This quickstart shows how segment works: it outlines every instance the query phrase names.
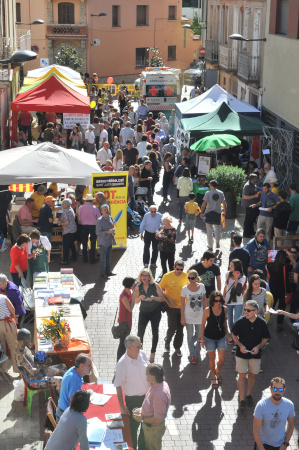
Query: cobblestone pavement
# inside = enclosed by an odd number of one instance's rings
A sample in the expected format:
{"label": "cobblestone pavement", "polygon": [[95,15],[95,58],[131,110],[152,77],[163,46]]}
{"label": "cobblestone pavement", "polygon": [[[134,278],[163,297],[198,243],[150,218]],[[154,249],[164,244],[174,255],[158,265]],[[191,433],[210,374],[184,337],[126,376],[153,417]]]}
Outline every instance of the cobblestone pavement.
{"label": "cobblestone pavement", "polygon": [[[182,359],[175,355],[173,348],[169,354],[164,352],[164,338],[167,326],[164,313],[160,325],[160,338],[155,361],[163,365],[172,396],[172,401],[167,420],[167,430],[163,439],[163,448],[210,450],[214,449],[241,450],[252,450],[254,445],[252,434],[252,420],[253,408],[247,408],[244,412],[237,414],[238,396],[234,358],[229,345],[223,370],[223,384],[218,390],[212,390],[208,364],[208,357],[205,351],[198,347],[199,362],[195,367],[189,363],[186,335],[184,341]],[[140,239],[137,226],[134,232],[129,232],[127,249],[122,251],[114,251],[112,257],[112,269],[118,274],[105,283],[99,278],[99,265],[83,264],[81,257],[74,265],[74,271],[86,288],[85,304],[88,314],[86,322],[92,347],[93,358],[99,371],[100,379],[112,381],[114,375],[118,342],[111,337],[111,328],[122,288],[121,281],[126,276],[137,276],[142,267],[143,244]],[[255,403],[263,396],[269,395],[269,386],[272,376],[281,376],[285,378],[287,386],[286,397],[298,404],[298,386],[299,366],[297,353],[291,348],[292,337],[291,330],[286,324],[283,332],[278,334],[275,330],[275,319],[272,315],[269,326],[272,338],[270,345],[263,355],[262,362],[264,372],[258,375],[253,397]],[[37,438],[31,434],[38,431],[38,399],[33,399],[33,413],[31,419],[26,419],[22,404],[12,403],[12,388],[1,383],[0,387],[1,401],[0,405],[1,449],[5,450],[20,449],[22,443],[28,443]],[[176,257],[184,258],[187,268],[202,256],[207,247],[204,224],[198,217],[196,227],[194,244],[190,247],[183,225],[178,226]],[[240,229],[244,219],[241,209],[237,220],[226,220],[226,228],[222,233],[221,246],[223,254],[221,272],[223,278],[227,268],[228,257],[230,250],[230,235],[232,230]],[[176,219],[178,225],[178,206],[175,202],[175,188],[171,186],[170,191],[173,202],[168,206],[160,205],[162,199],[159,183],[155,199],[161,213],[169,211]],[[8,273],[9,256],[7,250],[4,255],[0,253],[0,270]],[[293,450],[297,449],[299,419],[296,418],[294,435],[289,448]],[[148,330],[144,339],[144,349],[150,355],[150,334]],[[133,313],[133,333],[137,333],[138,305]],[[52,264],[51,270],[60,270],[58,256]],[[161,268],[159,261],[155,276],[160,276]]]}

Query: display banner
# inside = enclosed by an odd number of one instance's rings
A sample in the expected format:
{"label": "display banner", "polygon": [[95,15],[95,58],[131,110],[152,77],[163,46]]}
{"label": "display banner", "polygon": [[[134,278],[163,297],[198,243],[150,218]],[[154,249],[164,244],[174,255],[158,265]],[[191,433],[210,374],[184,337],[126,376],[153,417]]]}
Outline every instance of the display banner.
{"label": "display banner", "polygon": [[113,219],[116,232],[115,236],[116,244],[113,248],[126,248],[127,232],[127,207],[128,185],[128,172],[116,172],[110,173],[104,172],[106,173],[100,173],[92,174],[92,193],[95,198],[97,192],[103,192],[110,206],[110,214]]}
{"label": "display banner", "polygon": [[72,128],[77,125],[75,124],[79,122],[83,130],[88,129],[88,127],[90,123],[90,115],[88,114],[74,113],[63,113],[63,125],[64,129],[74,129]]}

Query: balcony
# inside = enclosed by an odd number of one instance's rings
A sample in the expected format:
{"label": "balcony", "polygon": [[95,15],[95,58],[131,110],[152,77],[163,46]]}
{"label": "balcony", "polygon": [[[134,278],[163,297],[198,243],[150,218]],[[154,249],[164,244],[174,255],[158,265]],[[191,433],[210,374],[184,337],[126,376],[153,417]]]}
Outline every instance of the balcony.
{"label": "balcony", "polygon": [[[13,39],[11,38],[7,38],[3,37],[1,38],[0,39],[0,59],[3,60],[9,59],[13,52],[12,50],[13,46]],[[0,86],[1,88],[1,83],[6,83],[10,81],[10,69],[8,64],[0,64]]]}
{"label": "balcony", "polygon": [[61,37],[66,37],[69,39],[87,39],[87,28],[84,24],[84,26],[75,24],[66,25],[62,24],[52,24],[47,26],[47,32],[46,37],[50,39],[54,39],[57,38],[61,39]]}
{"label": "balcony", "polygon": [[259,82],[260,76],[260,56],[252,56],[247,52],[238,52],[238,59],[237,76],[245,80],[246,81],[250,81]]}
{"label": "balcony", "polygon": [[31,32],[30,30],[22,29],[18,29],[16,30],[17,34],[17,44],[18,50],[31,50]]}
{"label": "balcony", "polygon": [[219,43],[213,40],[206,40],[205,43],[205,59],[210,62],[218,62],[219,58]]}
{"label": "balcony", "polygon": [[227,45],[220,45],[219,48],[219,67],[224,68],[222,69],[233,71],[233,70],[237,70],[237,50],[236,48],[232,48]]}

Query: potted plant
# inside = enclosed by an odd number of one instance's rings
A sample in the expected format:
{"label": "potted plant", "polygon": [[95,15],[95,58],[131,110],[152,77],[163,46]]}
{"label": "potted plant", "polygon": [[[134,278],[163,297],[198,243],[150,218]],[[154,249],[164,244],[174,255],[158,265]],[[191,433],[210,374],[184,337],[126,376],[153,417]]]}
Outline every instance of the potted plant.
{"label": "potted plant", "polygon": [[216,180],[218,184],[218,189],[224,192],[225,197],[227,205],[227,209],[226,216],[227,219],[232,219],[236,218],[236,206],[241,200],[243,188],[246,181],[246,175],[243,169],[238,167],[225,165],[220,165],[213,169],[208,172],[206,177],[208,182],[212,180]]}
{"label": "potted plant", "polygon": [[67,321],[62,317],[64,312],[60,311],[52,311],[50,318],[43,318],[41,327],[37,330],[40,335],[44,336],[44,338],[52,340],[55,346],[59,348],[65,348],[68,346],[70,339],[70,327]]}

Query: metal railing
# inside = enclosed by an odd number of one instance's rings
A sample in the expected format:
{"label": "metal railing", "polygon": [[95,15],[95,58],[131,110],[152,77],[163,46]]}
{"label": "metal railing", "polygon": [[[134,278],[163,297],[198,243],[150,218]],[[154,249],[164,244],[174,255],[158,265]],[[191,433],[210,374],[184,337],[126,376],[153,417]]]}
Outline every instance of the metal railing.
{"label": "metal railing", "polygon": [[260,57],[258,56],[253,56],[251,55],[247,52],[239,52],[238,55],[238,59],[237,76],[247,81],[259,81],[260,77]]}
{"label": "metal railing", "polygon": [[17,46],[19,50],[31,50],[31,32],[30,30],[22,29],[17,29]]}
{"label": "metal railing", "polygon": [[214,40],[206,40],[205,43],[205,59],[211,62],[218,62],[219,58],[219,43]]}
{"label": "metal railing", "polygon": [[236,70],[237,68],[237,49],[229,47],[228,45],[220,45],[219,48],[219,66],[225,69],[230,70]]}

